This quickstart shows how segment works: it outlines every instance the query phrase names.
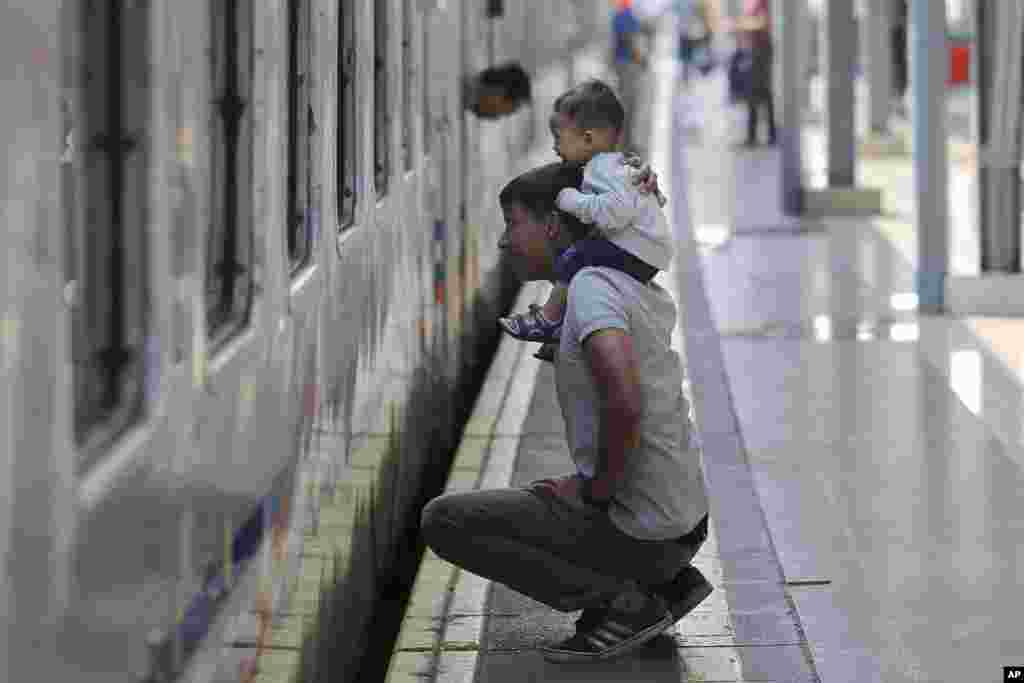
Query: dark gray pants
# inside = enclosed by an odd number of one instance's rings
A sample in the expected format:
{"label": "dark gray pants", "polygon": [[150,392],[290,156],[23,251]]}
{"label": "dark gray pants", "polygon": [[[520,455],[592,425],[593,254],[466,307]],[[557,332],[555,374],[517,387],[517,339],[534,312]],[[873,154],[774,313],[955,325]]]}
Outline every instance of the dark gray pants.
{"label": "dark gray pants", "polygon": [[688,564],[699,548],[673,540],[657,541],[640,540],[623,533],[601,510],[555,496],[535,483],[526,487],[445,494],[429,502],[424,508],[421,527],[426,543],[442,558],[470,572],[505,585],[529,597],[564,612],[606,605],[619,594],[667,581]]}

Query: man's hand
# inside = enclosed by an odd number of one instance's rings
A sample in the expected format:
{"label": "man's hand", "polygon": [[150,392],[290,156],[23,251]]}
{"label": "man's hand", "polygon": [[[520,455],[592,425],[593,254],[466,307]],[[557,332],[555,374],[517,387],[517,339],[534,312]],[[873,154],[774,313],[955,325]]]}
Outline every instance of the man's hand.
{"label": "man's hand", "polygon": [[578,474],[574,474],[555,478],[545,479],[534,482],[533,485],[543,488],[559,498],[577,504],[582,504],[581,488],[582,480]]}
{"label": "man's hand", "polygon": [[641,194],[655,194],[660,206],[665,206],[667,200],[661,192],[658,183],[658,179],[657,175],[649,165],[645,164],[639,156],[633,155],[623,155],[622,163],[640,171],[634,176],[633,183]]}

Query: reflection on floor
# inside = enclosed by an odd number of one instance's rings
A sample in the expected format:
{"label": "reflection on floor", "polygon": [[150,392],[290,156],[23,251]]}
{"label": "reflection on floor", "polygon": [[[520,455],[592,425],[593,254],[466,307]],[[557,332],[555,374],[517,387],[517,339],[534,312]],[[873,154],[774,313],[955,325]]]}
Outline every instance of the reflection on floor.
{"label": "reflection on floor", "polygon": [[[1000,681],[1001,666],[1024,663],[1021,572],[1024,568],[1024,450],[1022,444],[1024,321],[919,316],[914,312],[912,199],[908,160],[864,160],[862,182],[886,188],[887,214],[881,220],[829,219],[805,228],[778,215],[777,152],[768,148],[722,153],[736,133],[736,113],[723,109],[721,79],[701,81],[695,96],[677,98],[677,107],[701,107],[702,135],[684,149],[704,281],[722,347],[740,431],[779,560],[823,681]],[[953,194],[955,220],[965,221],[964,192]],[[953,245],[962,255],[973,242],[968,234]]]}

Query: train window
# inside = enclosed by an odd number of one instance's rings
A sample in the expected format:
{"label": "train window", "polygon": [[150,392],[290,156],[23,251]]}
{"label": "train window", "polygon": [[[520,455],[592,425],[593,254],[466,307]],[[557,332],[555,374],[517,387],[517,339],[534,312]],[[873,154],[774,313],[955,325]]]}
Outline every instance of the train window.
{"label": "train window", "polygon": [[429,8],[423,7],[421,45],[422,50],[421,69],[422,116],[423,140],[423,150],[425,155],[429,155],[431,150],[430,101],[430,75],[430,21]]}
{"label": "train window", "polygon": [[310,51],[311,47],[310,0],[290,0],[288,7],[289,34],[288,69],[289,134],[288,139],[288,194],[286,227],[288,251],[292,274],[309,263],[312,252],[315,223],[314,212],[316,208],[311,200],[312,186],[312,145],[315,128],[315,121],[311,95],[312,85]]}
{"label": "train window", "polygon": [[407,172],[413,168],[412,102],[415,91],[416,67],[413,57],[412,43],[413,39],[414,9],[412,0],[403,0],[403,9],[402,67],[404,76],[402,89],[403,95],[402,145],[404,168]]}
{"label": "train window", "polygon": [[72,341],[75,441],[88,453],[106,444],[139,418],[143,408],[144,349],[150,291],[147,283],[146,218],[148,164],[146,132],[149,128],[148,55],[149,12],[142,3],[109,0],[81,5],[82,66],[81,81],[73,84],[67,112],[69,126],[65,138],[64,162],[65,200],[74,203],[65,214],[69,226],[69,301],[74,304],[71,325]]}
{"label": "train window", "polygon": [[356,74],[352,3],[343,3],[339,6],[339,41],[338,45],[339,77],[337,148],[337,181],[339,224],[339,230],[351,226],[354,220],[355,200],[355,120],[355,80]]}
{"label": "train window", "polygon": [[219,344],[241,329],[248,321],[252,298],[252,253],[253,249],[252,210],[252,115],[251,106],[252,80],[252,3],[242,0],[216,0],[211,3],[211,49],[214,102],[212,128],[211,191],[210,222],[206,240],[205,267],[206,318],[208,335]]}
{"label": "train window", "polygon": [[374,105],[375,139],[374,151],[375,175],[375,184],[378,195],[382,196],[387,193],[390,170],[390,149],[389,145],[391,124],[388,91],[388,37],[389,33],[388,10],[390,0],[377,0],[375,4],[374,76],[375,80]]}

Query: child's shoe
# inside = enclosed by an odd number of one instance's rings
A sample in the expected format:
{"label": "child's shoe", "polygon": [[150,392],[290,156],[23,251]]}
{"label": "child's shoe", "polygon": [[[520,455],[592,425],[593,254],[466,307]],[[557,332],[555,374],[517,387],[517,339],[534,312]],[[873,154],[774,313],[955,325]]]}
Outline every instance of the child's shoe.
{"label": "child's shoe", "polygon": [[533,357],[546,362],[554,363],[557,349],[557,345],[551,342],[542,344],[540,348],[533,355]]}
{"label": "child's shoe", "polygon": [[553,322],[544,317],[541,305],[530,304],[528,312],[504,317],[498,319],[499,324],[507,333],[516,338],[525,341],[552,342],[558,342],[562,324],[561,319]]}

